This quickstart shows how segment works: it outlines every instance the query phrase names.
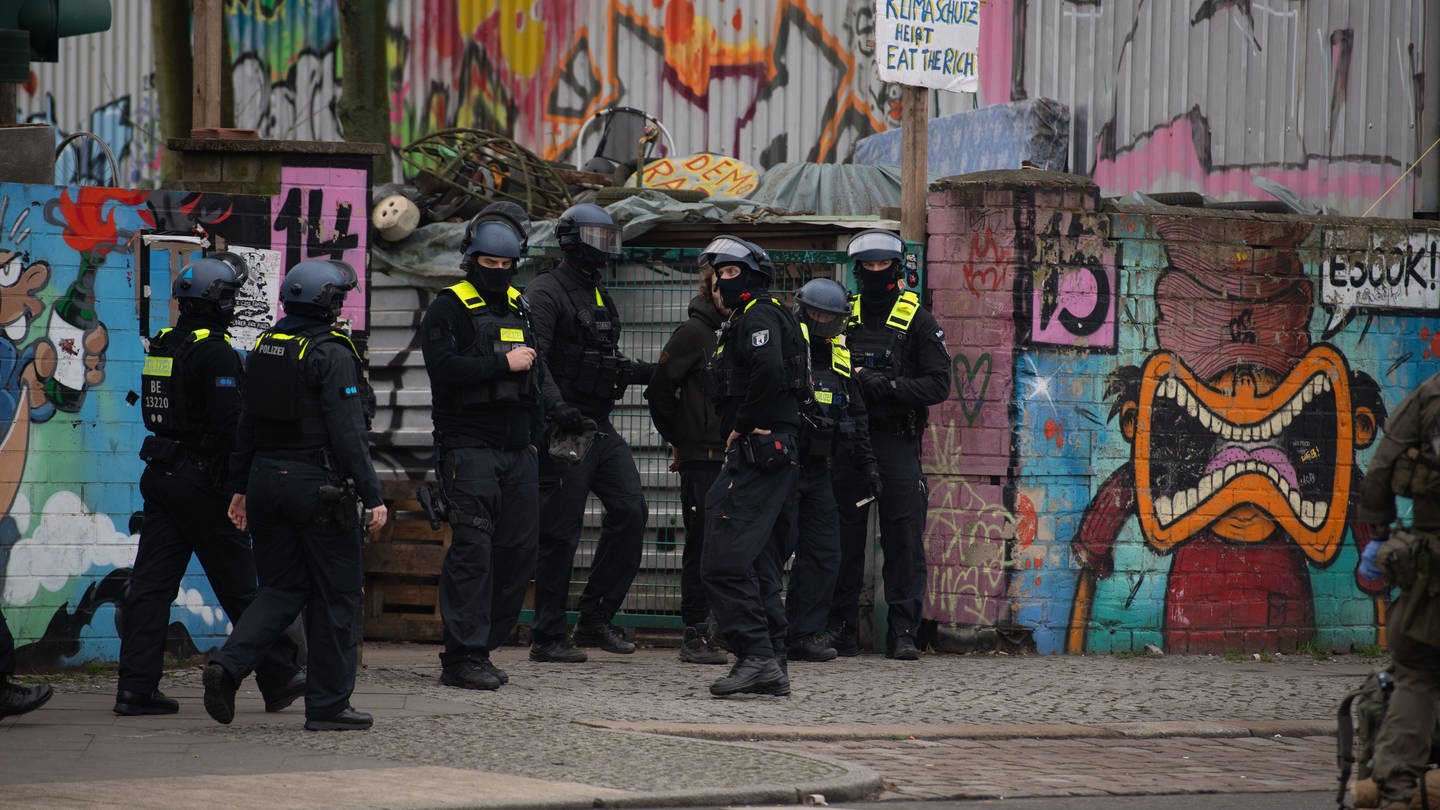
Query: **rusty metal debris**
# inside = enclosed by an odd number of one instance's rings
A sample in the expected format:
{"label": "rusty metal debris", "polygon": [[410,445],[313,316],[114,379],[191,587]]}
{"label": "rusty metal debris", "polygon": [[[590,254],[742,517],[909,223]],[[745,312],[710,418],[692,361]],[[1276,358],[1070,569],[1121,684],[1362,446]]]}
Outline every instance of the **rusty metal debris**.
{"label": "rusty metal debris", "polygon": [[434,220],[471,216],[492,201],[506,200],[520,204],[534,218],[554,217],[573,203],[565,182],[550,164],[513,140],[500,134],[478,129],[458,128],[431,133],[404,147],[401,156],[421,197],[420,206]]}

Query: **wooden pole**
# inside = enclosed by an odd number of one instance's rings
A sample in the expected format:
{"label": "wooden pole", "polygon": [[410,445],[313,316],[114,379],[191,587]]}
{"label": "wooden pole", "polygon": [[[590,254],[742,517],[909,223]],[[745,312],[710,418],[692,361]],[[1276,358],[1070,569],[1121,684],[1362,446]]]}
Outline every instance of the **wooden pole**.
{"label": "wooden pole", "polygon": [[221,0],[194,0],[194,73],[192,123],[192,129],[218,128],[222,126],[221,99],[222,26],[224,21]]}
{"label": "wooden pole", "polygon": [[901,223],[901,237],[907,241],[924,242],[926,231],[925,205],[928,186],[928,110],[929,90],[923,87],[906,85],[902,88]]}

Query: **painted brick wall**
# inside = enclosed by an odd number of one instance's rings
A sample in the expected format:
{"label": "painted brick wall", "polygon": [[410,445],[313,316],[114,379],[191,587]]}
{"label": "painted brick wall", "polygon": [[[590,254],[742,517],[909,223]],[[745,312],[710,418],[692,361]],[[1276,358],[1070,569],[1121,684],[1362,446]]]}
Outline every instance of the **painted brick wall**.
{"label": "painted brick wall", "polygon": [[929,248],[932,307],[947,333],[955,364],[952,398],[933,411],[925,458],[932,493],[926,553],[931,567],[926,617],[963,626],[1008,625],[1028,629],[1041,652],[1138,650],[1151,643],[1171,652],[1367,646],[1377,641],[1376,597],[1355,576],[1356,559],[1369,531],[1355,522],[1354,501],[1385,414],[1435,368],[1440,346],[1435,315],[1440,305],[1440,228],[1423,222],[1290,217],[1154,206],[1101,209],[1095,187],[1084,179],[1038,172],[999,172],[964,176],[931,186]]}
{"label": "painted brick wall", "polygon": [[[132,518],[143,506],[137,483],[142,467],[136,452],[145,434],[136,398],[144,355],[141,337],[171,323],[169,292],[173,273],[197,255],[195,243],[143,237],[146,233],[193,236],[198,226],[215,244],[244,254],[256,282],[242,294],[233,343],[242,348],[274,320],[281,269],[303,258],[332,257],[349,261],[361,274],[361,292],[351,294],[344,312],[362,340],[367,325],[368,170],[313,162],[282,166],[281,192],[275,197],[198,193],[0,184],[0,412],[0,609],[17,642],[20,667],[49,666],[88,660],[115,660],[118,655],[117,621],[138,539]],[[192,560],[171,611],[171,639],[178,651],[204,651],[221,644],[230,626],[198,563]],[[146,306],[137,301],[147,282],[155,294]]]}

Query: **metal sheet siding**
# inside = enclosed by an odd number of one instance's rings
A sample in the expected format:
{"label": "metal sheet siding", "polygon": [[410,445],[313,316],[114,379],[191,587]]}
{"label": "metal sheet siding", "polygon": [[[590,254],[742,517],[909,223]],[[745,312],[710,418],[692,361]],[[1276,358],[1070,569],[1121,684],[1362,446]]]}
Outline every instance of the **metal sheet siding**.
{"label": "metal sheet siding", "polygon": [[159,140],[150,56],[151,25],[150,2],[116,2],[113,6],[112,28],[107,32],[61,39],[58,63],[31,63],[33,80],[19,90],[20,120],[44,121],[57,127],[57,145],[67,134],[79,130],[91,131],[106,141],[120,166],[119,178],[112,177],[102,150],[90,138],[71,145],[57,163],[57,182],[145,187],[151,185],[158,168]]}
{"label": "metal sheet siding", "polygon": [[[1423,0],[1353,1],[1256,0],[1247,4],[1205,4],[1109,0],[1102,4],[1055,0],[999,2],[986,36],[1001,35],[1008,19],[1023,26],[1024,55],[1015,65],[1027,97],[1052,97],[1072,107],[1072,170],[1095,174],[1105,192],[1197,190],[1227,199],[1269,199],[1251,180],[1259,174],[1289,186],[1309,202],[1350,214],[1361,214],[1420,152],[1417,108],[1424,51],[1425,9]],[[1416,193],[1413,178],[1389,196],[1374,213],[1408,218]],[[1002,11],[1015,8],[1023,12],[1014,18]]]}

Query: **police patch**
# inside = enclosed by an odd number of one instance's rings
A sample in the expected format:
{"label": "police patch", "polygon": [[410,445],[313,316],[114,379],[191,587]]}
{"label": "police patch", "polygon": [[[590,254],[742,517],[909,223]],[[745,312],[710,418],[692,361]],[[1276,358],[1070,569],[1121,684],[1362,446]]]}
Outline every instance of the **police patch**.
{"label": "police patch", "polygon": [[770,333],[768,329],[756,330],[751,335],[751,342],[753,347],[760,347],[768,344]]}
{"label": "police patch", "polygon": [[943,340],[944,336],[944,332],[943,329],[937,329],[935,333],[935,338]]}
{"label": "police patch", "polygon": [[341,398],[350,398],[358,396],[359,391],[358,386],[353,385],[349,386],[345,386],[342,390]]}
{"label": "police patch", "polygon": [[237,381],[235,377],[229,376],[222,376],[214,378],[215,386],[218,388],[232,388],[237,387]]}

